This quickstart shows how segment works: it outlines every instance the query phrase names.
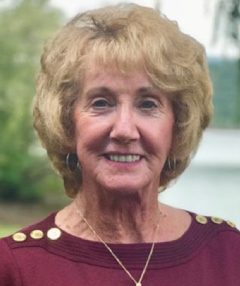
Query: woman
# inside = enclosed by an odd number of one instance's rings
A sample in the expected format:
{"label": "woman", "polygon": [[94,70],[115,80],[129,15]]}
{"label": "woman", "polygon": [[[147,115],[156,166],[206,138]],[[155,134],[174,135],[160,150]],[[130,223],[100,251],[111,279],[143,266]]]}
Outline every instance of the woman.
{"label": "woman", "polygon": [[133,4],[124,4],[91,11],[78,15],[60,31],[45,49],[42,58],[34,110],[35,127],[54,166],[63,179],[67,194],[74,199],[71,204],[40,222],[2,240],[0,245],[1,253],[0,276],[1,285],[19,286],[46,285],[79,285],[154,285],[171,286],[175,285],[234,286],[240,285],[240,235],[234,225],[217,218],[209,218],[165,205],[158,201],[158,190],[162,190],[185,170],[196,150],[204,129],[208,126],[212,112],[212,88],[203,47],[191,37],[180,32],[179,27],[155,10]]}

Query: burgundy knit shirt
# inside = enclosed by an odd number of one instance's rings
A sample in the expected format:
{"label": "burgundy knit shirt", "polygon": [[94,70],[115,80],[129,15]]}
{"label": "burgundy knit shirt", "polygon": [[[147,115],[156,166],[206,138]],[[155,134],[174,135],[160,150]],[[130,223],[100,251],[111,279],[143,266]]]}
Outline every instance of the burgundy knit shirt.
{"label": "burgundy knit shirt", "polygon": [[[0,286],[134,286],[135,284],[118,264],[102,243],[84,240],[71,235],[59,229],[52,232],[55,236],[48,232],[50,228],[58,228],[55,224],[55,214],[52,214],[41,222],[21,230],[20,236],[4,238],[0,240]],[[156,243],[154,251],[142,282],[142,286],[240,286],[240,232],[235,228],[220,220],[213,220],[209,217],[205,217],[206,221],[197,222],[195,214],[190,213],[193,219],[190,226],[183,236],[176,240],[168,242]],[[141,274],[151,247],[151,243],[144,243],[140,244],[109,244],[111,248],[137,281]],[[32,235],[34,230],[42,231],[42,235]]]}

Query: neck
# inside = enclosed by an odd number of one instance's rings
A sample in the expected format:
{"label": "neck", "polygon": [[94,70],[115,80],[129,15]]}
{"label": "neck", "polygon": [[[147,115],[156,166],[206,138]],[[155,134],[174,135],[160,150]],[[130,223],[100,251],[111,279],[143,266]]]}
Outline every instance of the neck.
{"label": "neck", "polygon": [[163,218],[159,207],[157,191],[151,192],[152,195],[145,195],[149,192],[144,192],[144,197],[138,192],[131,192],[127,193],[102,191],[104,192],[93,192],[84,189],[75,199],[72,205],[75,209],[75,213],[80,210],[80,214],[78,218],[82,227],[82,236],[86,239],[96,240],[97,239],[81,217],[82,216],[87,220],[92,227],[101,237],[105,241],[109,243],[128,243],[149,242],[153,241],[155,232],[157,225]]}

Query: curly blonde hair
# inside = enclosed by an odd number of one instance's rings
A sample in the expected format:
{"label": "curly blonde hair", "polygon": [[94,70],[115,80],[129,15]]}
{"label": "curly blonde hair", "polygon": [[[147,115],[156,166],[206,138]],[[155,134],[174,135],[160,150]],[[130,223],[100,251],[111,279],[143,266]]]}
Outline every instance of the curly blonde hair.
{"label": "curly blonde hair", "polygon": [[73,114],[76,100],[81,96],[81,91],[84,81],[84,75],[90,62],[94,62],[104,67],[115,65],[120,71],[125,72],[132,70],[144,70],[155,85],[171,96],[175,118],[175,125],[173,133],[173,142],[168,160],[162,170],[160,187],[165,188],[170,181],[178,177],[188,165],[198,146],[204,129],[208,126],[212,113],[212,87],[207,64],[205,51],[202,45],[188,35],[181,32],[176,22],[171,21],[154,9],[140,6],[135,4],[120,4],[122,5],[111,6],[79,14],[66,24],[46,46],[41,59],[41,68],[38,79],[36,97],[34,105],[34,125],[42,142],[54,166],[63,178],[66,191],[70,197],[74,197],[81,187],[82,181],[81,172],[78,168],[72,173],[66,166],[66,154],[74,153],[76,149],[74,135],[75,129]]}

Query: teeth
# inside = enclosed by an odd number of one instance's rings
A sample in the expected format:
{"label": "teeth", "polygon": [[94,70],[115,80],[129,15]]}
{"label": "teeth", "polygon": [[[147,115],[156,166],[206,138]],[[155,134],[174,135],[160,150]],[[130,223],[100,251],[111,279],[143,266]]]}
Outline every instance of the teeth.
{"label": "teeth", "polygon": [[109,157],[108,157],[111,161],[120,162],[134,162],[140,160],[140,155],[109,155]]}

